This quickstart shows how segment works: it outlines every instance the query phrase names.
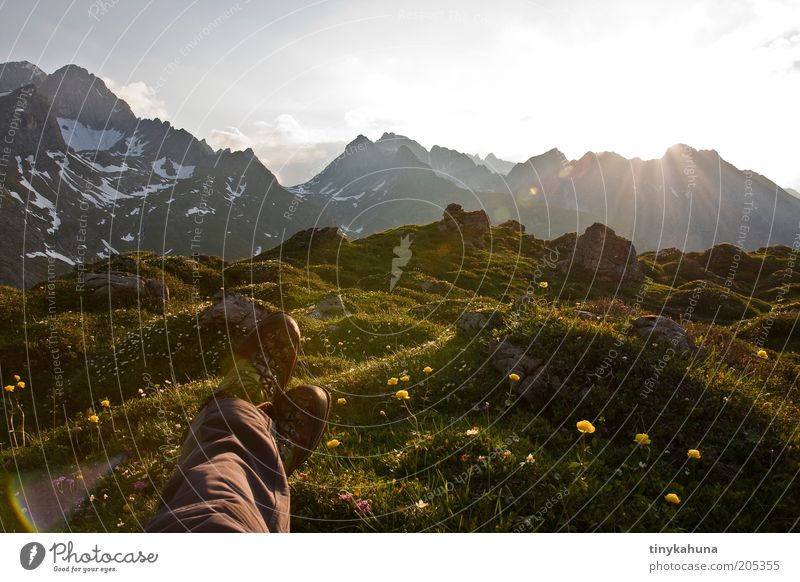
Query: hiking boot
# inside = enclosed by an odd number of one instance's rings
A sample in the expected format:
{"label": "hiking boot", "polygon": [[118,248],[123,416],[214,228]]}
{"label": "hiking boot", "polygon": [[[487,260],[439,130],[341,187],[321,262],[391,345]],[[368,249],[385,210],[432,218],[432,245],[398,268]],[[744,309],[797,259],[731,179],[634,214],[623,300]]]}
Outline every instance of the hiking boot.
{"label": "hiking boot", "polygon": [[317,386],[304,384],[280,395],[266,408],[266,412],[274,419],[277,444],[287,477],[304,462],[305,462],[319,443],[325,430],[330,410],[331,402],[328,392]]}
{"label": "hiking boot", "polygon": [[298,325],[292,317],[283,313],[274,313],[264,319],[241,343],[235,351],[235,357],[233,365],[214,392],[214,397],[219,398],[239,397],[256,404],[270,403],[285,391],[295,367],[300,346],[301,335]]}

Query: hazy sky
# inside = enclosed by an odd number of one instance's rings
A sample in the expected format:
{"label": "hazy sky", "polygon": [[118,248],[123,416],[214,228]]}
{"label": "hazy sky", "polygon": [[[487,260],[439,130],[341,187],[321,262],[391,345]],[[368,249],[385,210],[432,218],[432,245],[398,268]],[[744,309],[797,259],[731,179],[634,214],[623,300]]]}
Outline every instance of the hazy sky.
{"label": "hazy sky", "polygon": [[797,144],[800,129],[800,3],[796,0],[737,1],[733,0],[385,1],[241,1],[149,2],[126,0],[0,2],[0,60],[30,60],[49,72],[73,62],[102,77],[142,116],[163,117],[217,146],[252,147],[287,186],[310,178],[360,132],[376,140],[384,130],[407,134],[429,148],[433,144],[520,161],[556,146],[573,159],[588,151],[615,151],[627,156],[658,157],[674,142],[715,149],[737,166],[762,172],[784,186],[800,188],[800,160]]}

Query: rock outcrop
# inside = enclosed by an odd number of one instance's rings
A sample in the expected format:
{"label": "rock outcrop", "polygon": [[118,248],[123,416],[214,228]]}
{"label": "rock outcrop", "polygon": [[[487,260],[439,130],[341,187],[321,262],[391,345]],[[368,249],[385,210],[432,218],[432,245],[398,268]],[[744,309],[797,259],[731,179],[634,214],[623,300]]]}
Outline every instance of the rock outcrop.
{"label": "rock outcrop", "polygon": [[693,355],[701,350],[695,343],[691,335],[679,324],[668,317],[653,315],[640,316],[632,322],[632,328],[633,332],[644,338],[648,338],[652,340],[660,340],[669,345],[676,351],[686,355]]}
{"label": "rock outcrop", "polygon": [[240,293],[227,291],[220,291],[212,297],[213,304],[199,316],[198,321],[202,330],[207,331],[215,330],[223,331],[232,337],[242,338],[254,330],[258,322],[264,319],[269,314],[266,310],[249,300]]}
{"label": "rock outcrop", "polygon": [[471,246],[475,248],[484,248],[483,236],[489,231],[490,225],[488,217],[483,210],[469,212],[464,210],[461,205],[453,203],[447,206],[443,215],[443,219],[439,226],[440,230],[446,231],[460,237],[466,246]]}
{"label": "rock outcrop", "polygon": [[84,288],[90,292],[92,297],[98,300],[106,300],[110,298],[111,307],[126,307],[135,306],[140,302],[151,303],[162,310],[169,298],[169,287],[158,279],[146,278],[131,273],[120,271],[109,271],[111,272],[86,273],[83,284]]}
{"label": "rock outcrop", "polygon": [[513,385],[514,390],[526,402],[533,405],[541,405],[547,402],[551,390],[558,389],[562,381],[555,377],[548,377],[546,367],[541,359],[535,358],[526,354],[526,349],[515,345],[506,339],[489,346],[491,363],[493,367],[505,376],[515,372],[521,379]]}
{"label": "rock outcrop", "polygon": [[[640,281],[644,279],[643,271],[638,261],[635,248],[631,242],[624,238],[619,236],[610,228],[599,223],[595,223],[576,239],[564,235],[552,242],[557,243],[559,251],[569,250],[573,255],[566,257],[558,262],[559,270],[566,273],[573,269],[593,275],[598,282]],[[569,249],[569,244],[574,241],[574,252]]]}
{"label": "rock outcrop", "polygon": [[338,243],[346,239],[335,225],[328,227],[315,227],[300,231],[292,236],[283,243],[285,247],[294,248],[311,248],[312,244],[314,247],[332,242]]}
{"label": "rock outcrop", "polygon": [[512,232],[516,233],[525,234],[526,230],[525,226],[516,220],[510,219],[498,225],[498,229],[499,228]]}
{"label": "rock outcrop", "polygon": [[341,316],[347,312],[341,297],[335,293],[330,293],[321,301],[315,306],[310,314],[313,317],[319,319],[326,319]]}
{"label": "rock outcrop", "polygon": [[456,327],[459,332],[466,335],[474,335],[495,329],[501,328],[506,324],[503,315],[499,312],[473,312],[467,311],[462,313],[456,322]]}

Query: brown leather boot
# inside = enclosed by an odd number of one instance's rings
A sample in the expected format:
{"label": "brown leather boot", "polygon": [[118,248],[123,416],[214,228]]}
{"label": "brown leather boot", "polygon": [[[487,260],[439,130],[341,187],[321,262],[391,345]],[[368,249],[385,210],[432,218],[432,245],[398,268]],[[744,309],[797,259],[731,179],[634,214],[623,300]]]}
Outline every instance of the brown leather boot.
{"label": "brown leather boot", "polygon": [[270,403],[285,391],[295,367],[300,346],[301,335],[296,320],[284,313],[274,313],[264,319],[242,342],[236,350],[234,364],[213,394],[217,398],[239,397],[256,404]]}
{"label": "brown leather boot", "polygon": [[287,477],[304,462],[318,445],[326,428],[331,404],[330,395],[321,387],[304,384],[287,392],[282,393],[265,409],[275,422],[276,439]]}

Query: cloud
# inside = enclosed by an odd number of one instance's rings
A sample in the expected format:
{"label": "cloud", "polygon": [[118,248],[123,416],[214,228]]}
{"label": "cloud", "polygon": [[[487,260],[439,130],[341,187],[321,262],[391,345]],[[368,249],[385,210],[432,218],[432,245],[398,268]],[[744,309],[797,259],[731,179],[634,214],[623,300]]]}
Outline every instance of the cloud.
{"label": "cloud", "polygon": [[230,149],[234,151],[245,149],[252,146],[252,141],[250,137],[246,135],[239,129],[235,127],[230,126],[224,129],[212,129],[206,141],[215,149]]}
{"label": "cloud", "polygon": [[271,121],[260,120],[252,124],[251,130],[243,131],[239,128],[231,126],[221,129],[213,129],[207,138],[208,144],[217,149],[227,148],[238,150],[252,148],[261,161],[277,176],[280,183],[284,185],[295,185],[306,181],[318,173],[337,156],[341,153],[347,142],[336,138],[325,130],[307,128],[291,114],[283,113],[278,115]]}
{"label": "cloud", "polygon": [[294,145],[287,144],[277,145],[259,145],[254,148],[256,154],[269,169],[275,174],[282,185],[290,186],[305,182],[320,172],[334,159],[341,154],[348,142],[344,141]]}
{"label": "cloud", "polygon": [[138,117],[145,118],[156,118],[164,119],[168,116],[165,104],[158,96],[156,90],[141,81],[137,81],[123,85],[118,84],[110,78],[104,78],[103,80],[109,89],[121,99],[127,102],[131,109]]}
{"label": "cloud", "polygon": [[350,128],[356,133],[366,133],[376,131],[374,130],[388,131],[400,125],[400,122],[392,118],[384,112],[375,108],[367,107],[346,111],[344,118],[347,125]]}

